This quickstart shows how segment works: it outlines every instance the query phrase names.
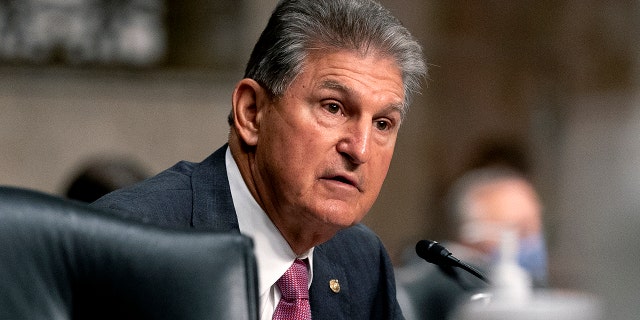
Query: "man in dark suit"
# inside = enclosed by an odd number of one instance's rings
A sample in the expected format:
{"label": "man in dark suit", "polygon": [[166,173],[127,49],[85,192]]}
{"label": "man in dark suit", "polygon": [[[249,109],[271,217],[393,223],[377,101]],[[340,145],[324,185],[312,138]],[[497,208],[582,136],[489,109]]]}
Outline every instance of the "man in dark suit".
{"label": "man in dark suit", "polygon": [[408,106],[411,94],[418,90],[426,69],[420,46],[398,20],[376,2],[369,0],[286,0],[279,3],[253,51],[243,79],[238,82],[232,96],[232,110],[229,117],[230,131],[228,143],[201,163],[180,162],[171,168],[137,185],[108,195],[93,204],[141,220],[161,225],[190,227],[223,232],[240,232],[254,238],[259,277],[260,311],[261,319],[271,319],[284,298],[278,279],[300,259],[306,267],[309,309],[314,319],[402,319],[402,313],[397,303],[392,266],[383,245],[373,232],[359,223],[377,198],[391,160],[398,132]]}

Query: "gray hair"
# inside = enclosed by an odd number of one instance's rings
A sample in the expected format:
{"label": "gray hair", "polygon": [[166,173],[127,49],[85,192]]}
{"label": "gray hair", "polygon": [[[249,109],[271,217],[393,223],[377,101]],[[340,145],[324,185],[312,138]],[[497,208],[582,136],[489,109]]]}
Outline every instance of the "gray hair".
{"label": "gray hair", "polygon": [[405,98],[403,112],[407,109],[413,94],[419,92],[422,81],[426,74],[427,68],[422,55],[422,48],[405,27],[385,8],[373,0],[281,0],[275,9],[266,27],[255,46],[245,71],[245,78],[250,78],[256,81],[267,90],[272,97],[282,96],[291,83],[300,72],[304,61],[310,50],[320,47],[354,50],[365,53],[372,48],[395,59],[402,73]]}

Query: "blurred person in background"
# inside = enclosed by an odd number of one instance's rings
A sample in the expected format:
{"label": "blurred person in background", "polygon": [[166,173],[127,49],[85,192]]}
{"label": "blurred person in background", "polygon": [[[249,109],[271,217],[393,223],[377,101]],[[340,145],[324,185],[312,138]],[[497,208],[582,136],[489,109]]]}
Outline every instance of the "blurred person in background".
{"label": "blurred person in background", "polygon": [[[503,165],[493,165],[482,168],[476,168],[466,173],[455,182],[449,193],[447,213],[451,224],[455,229],[453,241],[445,242],[444,246],[455,256],[487,274],[499,257],[499,247],[502,234],[507,230],[517,232],[519,240],[518,263],[530,274],[534,287],[545,287],[547,282],[547,255],[542,222],[543,209],[538,195],[534,187],[528,179],[518,171]],[[457,306],[472,294],[483,290],[486,285],[478,279],[462,270],[439,267],[417,258],[411,258],[411,261],[396,270],[399,291],[402,291],[407,317],[417,319],[446,319]]]}
{"label": "blurred person in background", "polygon": [[547,255],[542,223],[542,204],[534,187],[526,177],[515,171],[508,168],[494,167],[489,167],[482,169],[477,169],[466,174],[457,182],[452,191],[450,202],[454,220],[458,227],[457,240],[461,245],[476,253],[478,262],[490,265],[498,259],[498,251],[501,235],[504,230],[514,230],[519,236],[519,248],[518,263],[530,274],[535,286],[545,286],[547,279]]}

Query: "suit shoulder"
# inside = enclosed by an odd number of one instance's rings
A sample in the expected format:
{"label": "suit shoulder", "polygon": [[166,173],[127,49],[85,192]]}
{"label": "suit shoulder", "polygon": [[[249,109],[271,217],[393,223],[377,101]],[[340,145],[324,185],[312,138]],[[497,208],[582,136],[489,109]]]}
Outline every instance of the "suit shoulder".
{"label": "suit shoulder", "polygon": [[99,199],[95,204],[98,204],[102,201],[113,199],[121,199],[125,198],[131,200],[140,198],[151,197],[155,194],[161,194],[170,193],[176,190],[191,190],[191,175],[194,169],[197,164],[185,161],[182,161],[152,177],[145,180],[132,186],[115,191]]}
{"label": "suit shoulder", "polygon": [[197,164],[181,161],[168,169],[135,185],[112,192],[95,201],[91,206],[106,209],[117,215],[162,225],[177,225],[187,224],[191,217],[192,198],[191,175]]}

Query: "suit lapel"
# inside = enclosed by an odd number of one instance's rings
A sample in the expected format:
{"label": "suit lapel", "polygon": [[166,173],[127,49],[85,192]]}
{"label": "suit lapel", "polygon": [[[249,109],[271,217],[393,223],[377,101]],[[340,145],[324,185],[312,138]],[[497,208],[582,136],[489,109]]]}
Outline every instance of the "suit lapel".
{"label": "suit lapel", "polygon": [[[310,290],[310,302],[313,320],[330,319],[352,319],[351,314],[351,308],[349,300],[349,292],[350,284],[343,267],[330,260],[325,253],[326,248],[321,245],[314,249],[314,258],[313,281]],[[339,292],[334,292],[331,287],[331,282],[335,282],[336,279],[339,284]]]}

